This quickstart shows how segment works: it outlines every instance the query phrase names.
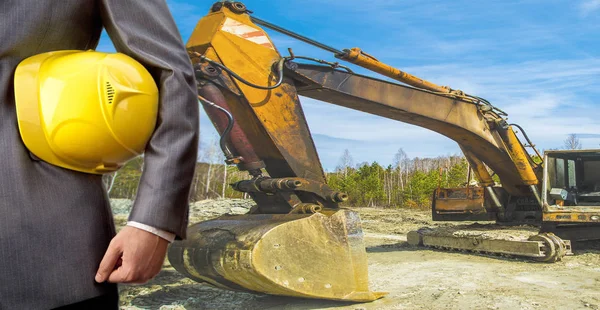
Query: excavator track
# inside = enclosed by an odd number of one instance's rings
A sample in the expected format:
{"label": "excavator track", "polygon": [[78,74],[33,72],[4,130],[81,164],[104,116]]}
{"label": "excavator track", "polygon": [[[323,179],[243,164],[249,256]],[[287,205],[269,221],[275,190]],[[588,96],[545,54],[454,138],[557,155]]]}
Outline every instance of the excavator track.
{"label": "excavator track", "polygon": [[483,234],[462,234],[458,231],[439,230],[428,228],[423,228],[416,231],[409,232],[407,236],[407,240],[410,245],[417,246],[422,246],[446,250],[453,250],[516,257],[530,259],[534,261],[551,263],[559,261],[566,255],[572,255],[571,244],[570,240],[564,240],[560,238],[552,233],[542,233],[530,236],[526,239],[520,239],[512,240],[496,238],[491,238]]}

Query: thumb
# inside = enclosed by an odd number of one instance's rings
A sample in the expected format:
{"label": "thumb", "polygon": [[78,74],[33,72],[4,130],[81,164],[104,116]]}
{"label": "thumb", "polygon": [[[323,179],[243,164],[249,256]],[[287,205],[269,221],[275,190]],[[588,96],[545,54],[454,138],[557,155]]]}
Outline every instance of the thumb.
{"label": "thumb", "polygon": [[99,268],[95,277],[96,282],[101,283],[106,281],[114,269],[118,261],[121,257],[122,252],[119,246],[112,242],[111,242],[100,264]]}

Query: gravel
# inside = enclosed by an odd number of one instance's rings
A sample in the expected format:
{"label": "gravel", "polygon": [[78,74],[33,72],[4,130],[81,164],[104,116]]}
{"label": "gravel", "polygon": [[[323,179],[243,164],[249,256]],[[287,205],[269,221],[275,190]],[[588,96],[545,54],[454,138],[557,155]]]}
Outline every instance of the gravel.
{"label": "gravel", "polygon": [[[225,214],[244,214],[248,212],[251,207],[255,205],[254,201],[250,199],[220,199],[218,200],[205,200],[194,202],[190,204],[190,218],[203,218],[201,219],[216,217]],[[112,209],[114,215],[127,215],[130,213],[134,200],[113,198],[110,201]]]}

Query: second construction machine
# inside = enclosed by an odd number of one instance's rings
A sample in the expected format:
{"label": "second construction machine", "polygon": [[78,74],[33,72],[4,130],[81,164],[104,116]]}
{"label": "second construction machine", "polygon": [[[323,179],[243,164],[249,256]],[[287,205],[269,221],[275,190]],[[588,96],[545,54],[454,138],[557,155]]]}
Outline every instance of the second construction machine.
{"label": "second construction machine", "polygon": [[[249,173],[250,178],[231,185],[237,190],[249,194],[257,204],[248,214],[222,217],[190,226],[187,240],[175,242],[169,250],[169,260],[176,269],[190,278],[224,288],[300,297],[360,301],[372,301],[385,294],[369,291],[366,252],[358,213],[339,206],[348,196],[329,187],[297,95],[300,95],[430,129],[458,142],[479,183],[476,187],[439,189],[434,193],[433,216],[435,220],[489,220],[509,224],[533,223],[558,234],[563,230],[570,238],[581,236],[582,226],[600,222],[600,210],[594,207],[600,200],[600,174],[594,172],[600,163],[599,151],[552,152],[532,158],[515,133],[516,127],[532,145],[520,126],[506,122],[506,114],[483,99],[448,87],[439,86],[389,66],[357,48],[340,51],[254,17],[241,2],[216,2],[200,21],[186,44],[197,75],[199,100],[221,136],[221,146],[227,162]],[[282,56],[261,26],[267,27],[332,52],[337,58],[406,84],[395,83],[354,73],[351,69],[340,64],[297,55]],[[531,239],[537,258],[548,261],[559,259],[568,249],[568,244],[551,233],[543,233]],[[587,236],[597,232],[597,226],[585,227]],[[494,183],[493,173],[499,177],[501,184]]]}

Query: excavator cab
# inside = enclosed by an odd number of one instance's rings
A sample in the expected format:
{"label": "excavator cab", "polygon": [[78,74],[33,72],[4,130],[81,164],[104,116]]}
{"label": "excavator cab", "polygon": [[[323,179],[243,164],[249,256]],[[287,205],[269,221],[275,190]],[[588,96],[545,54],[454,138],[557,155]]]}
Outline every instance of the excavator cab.
{"label": "excavator cab", "polygon": [[543,219],[546,225],[567,225],[577,223],[600,224],[600,150],[563,150],[561,151],[546,151],[544,156],[543,195],[544,212]]}

